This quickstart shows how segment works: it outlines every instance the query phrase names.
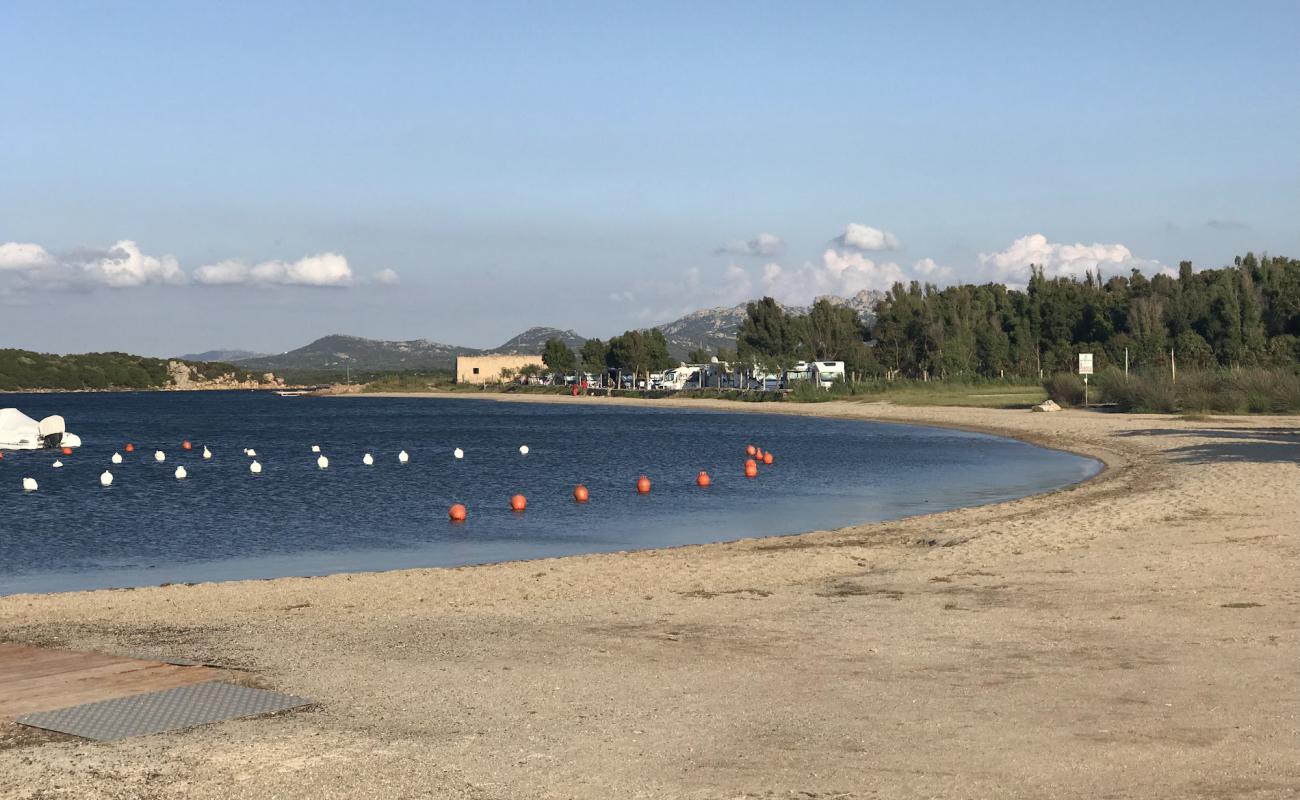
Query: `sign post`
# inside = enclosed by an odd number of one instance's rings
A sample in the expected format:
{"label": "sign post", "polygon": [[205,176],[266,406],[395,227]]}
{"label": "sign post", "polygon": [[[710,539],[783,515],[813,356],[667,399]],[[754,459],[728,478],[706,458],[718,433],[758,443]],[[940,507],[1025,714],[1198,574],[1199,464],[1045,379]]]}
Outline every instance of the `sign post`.
{"label": "sign post", "polygon": [[1094,373],[1093,366],[1093,353],[1080,353],[1078,357],[1078,369],[1079,373],[1083,378],[1085,385],[1085,398],[1084,407],[1088,408],[1088,380],[1090,375]]}

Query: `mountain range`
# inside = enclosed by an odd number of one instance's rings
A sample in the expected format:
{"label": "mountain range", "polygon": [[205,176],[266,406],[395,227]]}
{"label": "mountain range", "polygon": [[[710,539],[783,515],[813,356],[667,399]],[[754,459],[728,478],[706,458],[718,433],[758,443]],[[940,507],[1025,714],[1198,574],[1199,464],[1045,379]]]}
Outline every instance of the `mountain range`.
{"label": "mountain range", "polygon": [[[494,348],[482,349],[439,343],[424,339],[391,341],[336,334],[323,337],[300,348],[276,355],[269,355],[233,350],[217,350],[180,356],[184,360],[230,362],[248,370],[281,372],[287,370],[367,371],[442,370],[454,368],[456,356],[500,354],[539,354],[549,338],[559,338],[576,351],[587,339],[574,331],[548,327],[533,327]],[[699,310],[659,326],[668,342],[670,354],[676,359],[685,360],[690,350],[700,348],[716,352],[721,348],[735,348],[738,331],[746,316],[746,303],[733,306]],[[867,323],[874,321],[874,305],[885,296],[881,292],[864,290],[851,297],[826,297],[833,303],[851,308]],[[782,305],[789,313],[807,313],[807,307]]]}

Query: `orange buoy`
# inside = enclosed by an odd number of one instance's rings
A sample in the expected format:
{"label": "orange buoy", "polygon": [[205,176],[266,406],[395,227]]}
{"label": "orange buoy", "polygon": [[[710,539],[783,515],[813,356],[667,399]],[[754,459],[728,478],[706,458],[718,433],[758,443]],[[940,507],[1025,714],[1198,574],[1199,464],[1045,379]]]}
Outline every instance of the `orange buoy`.
{"label": "orange buoy", "polygon": [[651,488],[651,482],[646,475],[641,475],[636,482],[636,489],[638,493],[645,494],[650,492]]}
{"label": "orange buoy", "polygon": [[132,443],[127,443],[123,449],[127,452],[133,452],[135,448]]}
{"label": "orange buoy", "polygon": [[747,459],[744,465],[744,473],[745,477],[752,478],[756,477],[758,473],[758,469],[756,461],[753,459]]}
{"label": "orange buoy", "polygon": [[589,499],[589,491],[584,485],[580,484],[573,489],[573,496],[576,502],[581,503],[586,503]]}
{"label": "orange buoy", "polygon": [[73,451],[71,447],[63,447],[61,451],[63,455],[72,455]]}
{"label": "orange buoy", "polygon": [[764,453],[762,460],[765,465],[772,465],[774,462],[774,458],[770,451]]}
{"label": "orange buoy", "polygon": [[753,444],[746,446],[746,454],[752,457],[756,455],[757,449]]}
{"label": "orange buoy", "polygon": [[696,483],[699,487],[708,487],[711,483],[711,479],[707,472],[702,470],[697,474]]}
{"label": "orange buoy", "polygon": [[526,509],[527,502],[525,496],[521,494],[516,494],[510,499],[510,504],[512,511],[521,512]]}
{"label": "orange buoy", "polygon": [[763,449],[760,447],[758,447],[753,455],[758,461],[762,460],[764,453]]}
{"label": "orange buoy", "polygon": [[458,522],[464,521],[467,516],[467,512],[466,507],[462,504],[455,504],[450,507],[448,514],[451,521]]}
{"label": "orange buoy", "polygon": [[182,449],[188,451],[192,449],[192,443],[188,440],[184,440],[182,443]]}

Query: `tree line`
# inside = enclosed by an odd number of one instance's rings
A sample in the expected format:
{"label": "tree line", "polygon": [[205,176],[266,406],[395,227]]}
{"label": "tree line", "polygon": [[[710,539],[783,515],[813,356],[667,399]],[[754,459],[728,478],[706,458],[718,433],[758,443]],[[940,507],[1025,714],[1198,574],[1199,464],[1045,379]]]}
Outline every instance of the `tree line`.
{"label": "tree line", "polygon": [[[1180,368],[1295,367],[1300,360],[1300,260],[1248,253],[1224,268],[1195,270],[1190,262],[1182,262],[1176,275],[1162,273],[1149,277],[1135,269],[1126,275],[1047,278],[1042,267],[1032,267],[1024,289],[995,283],[940,286],[916,282],[895,284],[875,308],[874,321],[867,325],[851,308],[820,298],[805,314],[790,313],[769,296],[748,304],[734,351],[693,351],[691,363],[707,362],[711,356],[773,370],[812,360],[843,360],[849,372],[865,376],[954,379],[1011,377],[1030,378],[1075,370],[1078,352],[1092,352],[1097,371],[1113,366],[1168,367],[1171,356]],[[559,339],[548,341],[542,359],[556,372],[621,370],[638,375],[673,367],[664,336],[656,329],[626,332],[607,341],[589,339],[576,354]]]}
{"label": "tree line", "polygon": [[1033,377],[1074,369],[1078,352],[1093,352],[1097,369],[1128,364],[1140,367],[1166,367],[1172,355],[1178,365],[1193,368],[1264,366],[1294,367],[1300,357],[1300,260],[1246,254],[1229,267],[1196,271],[1190,262],[1181,262],[1177,276],[1162,273],[1149,278],[1137,270],[1105,279],[1098,273],[1079,278],[1047,278],[1041,268],[1032,268],[1029,283],[1023,291],[996,284],[954,286],[941,289],[927,284],[895,285],[878,306],[871,334],[874,358],[882,369],[916,377],[1015,376]]}
{"label": "tree line", "polygon": [[[545,343],[542,358],[547,368],[556,373],[563,374],[574,372],[579,368],[584,372],[599,374],[612,370],[639,376],[668,369],[676,365],[669,353],[668,344],[661,330],[652,328],[648,330],[630,330],[607,341],[588,338],[576,354],[561,338],[551,338]],[[700,353],[692,353],[692,358]]]}

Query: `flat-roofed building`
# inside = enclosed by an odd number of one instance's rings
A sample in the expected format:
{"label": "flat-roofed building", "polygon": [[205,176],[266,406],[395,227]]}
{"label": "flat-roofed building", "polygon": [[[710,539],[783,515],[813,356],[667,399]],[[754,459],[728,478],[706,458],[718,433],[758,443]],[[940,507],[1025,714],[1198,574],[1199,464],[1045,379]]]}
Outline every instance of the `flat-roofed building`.
{"label": "flat-roofed building", "polygon": [[483,356],[459,356],[456,361],[456,379],[458,383],[471,383],[476,384],[499,383],[503,381],[502,370],[511,370],[513,375],[517,375],[520,369],[533,364],[544,369],[544,363],[540,355],[485,355]]}

